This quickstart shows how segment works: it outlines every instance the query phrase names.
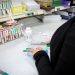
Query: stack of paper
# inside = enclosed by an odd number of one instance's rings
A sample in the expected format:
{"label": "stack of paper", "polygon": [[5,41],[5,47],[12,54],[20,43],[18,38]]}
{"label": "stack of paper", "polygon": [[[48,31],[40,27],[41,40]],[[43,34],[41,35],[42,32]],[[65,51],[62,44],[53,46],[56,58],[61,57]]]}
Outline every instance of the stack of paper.
{"label": "stack of paper", "polygon": [[43,33],[40,33],[32,37],[33,38],[31,44],[37,44],[35,45],[42,44],[47,44],[45,43],[49,41],[50,42],[51,37],[51,33],[47,31]]}

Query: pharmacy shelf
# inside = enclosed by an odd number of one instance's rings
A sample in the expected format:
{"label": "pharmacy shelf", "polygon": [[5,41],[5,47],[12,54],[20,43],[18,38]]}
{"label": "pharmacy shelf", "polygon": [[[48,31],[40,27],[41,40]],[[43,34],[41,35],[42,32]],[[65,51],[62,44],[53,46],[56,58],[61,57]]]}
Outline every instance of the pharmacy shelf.
{"label": "pharmacy shelf", "polygon": [[[13,19],[16,19],[28,17],[40,15],[46,15],[51,14],[51,13],[56,11],[61,10],[69,9],[71,7],[59,6],[57,7],[56,7],[53,9],[49,11],[42,10],[42,9],[34,11],[26,11],[25,13],[17,15],[12,15]],[[10,17],[8,15],[0,17],[0,22],[4,22],[10,20]]]}
{"label": "pharmacy shelf", "polygon": [[[17,15],[12,15],[13,19],[16,19],[28,17],[39,15],[43,15],[44,14],[44,10],[40,9],[41,10],[33,11],[26,11],[25,13]],[[0,17],[0,22],[2,22],[7,21],[11,19],[7,14],[6,16],[4,16]]]}

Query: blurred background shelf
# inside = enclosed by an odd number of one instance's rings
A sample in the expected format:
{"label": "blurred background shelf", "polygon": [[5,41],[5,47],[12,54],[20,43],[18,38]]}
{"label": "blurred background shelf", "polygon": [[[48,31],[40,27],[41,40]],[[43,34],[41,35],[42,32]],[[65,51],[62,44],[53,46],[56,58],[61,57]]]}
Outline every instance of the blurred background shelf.
{"label": "blurred background shelf", "polygon": [[[44,14],[44,10],[38,10],[36,11],[26,11],[25,13],[17,15],[12,15],[13,19],[17,19],[22,18],[35,16],[39,15],[43,15]],[[0,17],[0,22],[2,22],[10,20],[10,17],[8,15]]]}

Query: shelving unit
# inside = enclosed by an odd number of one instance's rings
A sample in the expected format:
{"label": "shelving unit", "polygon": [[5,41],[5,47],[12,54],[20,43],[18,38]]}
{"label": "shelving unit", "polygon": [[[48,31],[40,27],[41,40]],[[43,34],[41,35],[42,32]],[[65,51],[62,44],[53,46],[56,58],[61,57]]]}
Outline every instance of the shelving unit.
{"label": "shelving unit", "polygon": [[[70,7],[69,7],[60,6],[56,7],[53,9],[49,11],[46,11],[42,9],[34,11],[26,11],[25,13],[17,15],[13,15],[13,19],[17,19],[22,18],[35,16],[40,15],[47,15],[51,13],[56,11],[61,10],[69,9]],[[0,18],[0,22],[4,22],[5,21],[10,20],[9,16],[7,15],[5,16],[1,16]]]}
{"label": "shelving unit", "polygon": [[[26,11],[25,13],[17,15],[12,15],[13,19],[16,19],[28,17],[40,15],[43,15],[44,14],[44,10],[40,9],[41,10],[31,11]],[[7,15],[5,16],[0,17],[0,22],[4,22],[5,21],[10,20],[9,16]]]}

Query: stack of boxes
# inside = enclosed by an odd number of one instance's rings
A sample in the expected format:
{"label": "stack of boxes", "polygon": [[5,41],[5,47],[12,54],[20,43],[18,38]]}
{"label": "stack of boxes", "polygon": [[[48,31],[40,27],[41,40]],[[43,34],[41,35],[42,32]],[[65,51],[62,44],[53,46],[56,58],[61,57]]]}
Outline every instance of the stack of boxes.
{"label": "stack of boxes", "polygon": [[8,42],[8,41],[16,39],[22,36],[23,26],[23,24],[16,24],[12,26],[4,25],[3,28],[0,29],[0,44]]}

